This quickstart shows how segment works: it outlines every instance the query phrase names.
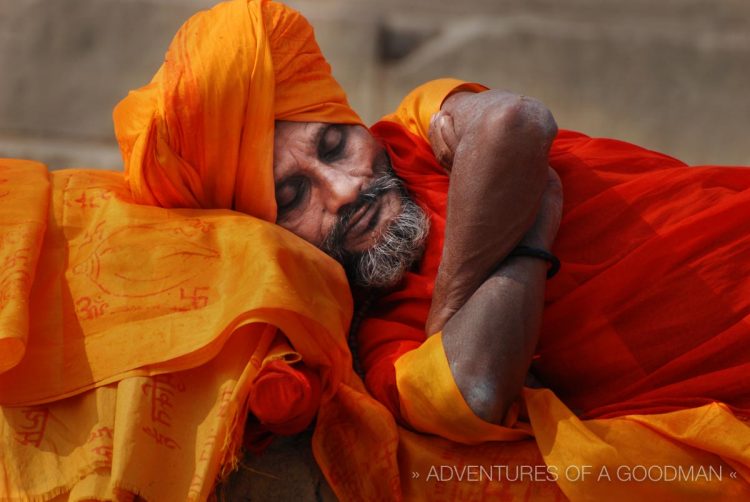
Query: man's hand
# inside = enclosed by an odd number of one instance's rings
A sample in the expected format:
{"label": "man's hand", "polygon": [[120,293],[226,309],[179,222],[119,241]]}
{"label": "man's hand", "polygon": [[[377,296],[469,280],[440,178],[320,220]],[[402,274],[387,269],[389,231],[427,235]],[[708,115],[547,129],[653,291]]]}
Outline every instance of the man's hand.
{"label": "man's hand", "polygon": [[549,166],[548,171],[547,184],[545,188],[540,206],[533,225],[527,232],[519,244],[548,251],[550,250],[558,231],[562,215],[563,203],[563,188],[559,175]]}
{"label": "man's hand", "polygon": [[436,157],[451,173],[445,241],[442,260],[436,280],[431,309],[426,328],[428,336],[438,332],[452,315],[460,309],[483,282],[527,233],[534,223],[548,179],[547,153],[557,130],[554,120],[546,107],[536,100],[501,91],[489,91],[482,93],[457,93],[447,98],[439,114],[435,115],[430,127],[430,141]]}
{"label": "man's hand", "polygon": [[432,116],[428,134],[433,153],[439,162],[448,170],[452,169],[455,152],[459,144],[459,139],[473,127],[482,127],[487,119],[506,110],[524,115],[518,117],[530,125],[540,127],[548,138],[554,138],[557,129],[554,119],[548,109],[536,99],[498,90],[491,90],[482,93],[460,92],[449,96],[444,102],[441,110]]}

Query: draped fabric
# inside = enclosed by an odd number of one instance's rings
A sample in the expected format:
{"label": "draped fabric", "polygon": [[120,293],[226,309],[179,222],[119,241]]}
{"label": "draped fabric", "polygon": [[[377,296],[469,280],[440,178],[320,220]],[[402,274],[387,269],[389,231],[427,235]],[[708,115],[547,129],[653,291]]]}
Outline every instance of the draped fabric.
{"label": "draped fabric", "polygon": [[[561,272],[547,283],[542,332],[533,368],[538,376],[579,413],[590,418],[674,410],[720,401],[744,416],[750,415],[750,389],[743,376],[750,373],[750,280],[750,178],[749,169],[712,166],[689,167],[673,158],[620,141],[594,138],[570,131],[560,131],[550,151],[550,165],[560,174],[564,188],[563,220],[553,250],[563,264]],[[398,111],[371,128],[387,147],[395,169],[417,201],[430,213],[432,228],[424,255],[418,266],[394,292],[377,302],[362,325],[359,344],[370,390],[397,413],[399,405],[393,367],[398,357],[424,343],[423,329],[442,252],[449,176],[434,158],[424,136],[426,111],[439,109],[440,102],[459,82],[442,80],[427,85],[408,96]]]}
{"label": "draped fabric", "polygon": [[[563,222],[554,250],[564,264],[561,273],[548,283],[541,341],[532,366],[550,390],[527,389],[502,426],[487,424],[472,414],[452,379],[439,334],[425,340],[424,328],[441,253],[449,177],[436,161],[424,136],[430,116],[451,91],[451,82],[438,81],[416,89],[396,112],[371,128],[374,134],[387,146],[394,168],[415,198],[431,215],[431,233],[423,258],[398,289],[375,302],[359,331],[360,356],[365,368],[367,388],[408,428],[463,444],[482,446],[449,455],[435,439],[425,471],[436,465],[473,466],[510,465],[496,459],[524,459],[520,465],[543,465],[557,473],[556,488],[573,500],[631,500],[640,496],[658,500],[693,500],[745,498],[750,488],[748,406],[748,327],[747,264],[750,258],[748,213],[750,198],[750,171],[737,168],[689,167],[672,158],[618,141],[592,139],[577,133],[561,131],[553,146],[549,161],[562,177],[565,196]],[[444,500],[459,498],[478,499],[496,493],[523,498],[531,492],[501,492],[486,475],[471,488],[460,483],[408,484],[422,496]],[[678,468],[693,475],[659,480],[656,473]],[[564,475],[588,465],[596,475],[574,479]],[[537,489],[549,482],[535,474],[526,489]],[[700,469],[723,474],[720,479],[699,477]],[[653,483],[638,476],[639,469],[651,469]],[[528,443],[535,444],[538,457],[528,456]],[[552,490],[535,496],[554,498],[559,495]]]}
{"label": "draped fabric", "polygon": [[565,212],[554,250],[566,266],[557,278],[549,282],[540,344],[534,368],[565,402],[588,417],[603,417],[634,413],[653,413],[703,405],[715,401],[726,403],[738,414],[750,417],[750,386],[745,375],[750,374],[750,202],[750,169],[712,166],[689,167],[675,159],[619,141],[591,138],[571,132],[561,132],[554,145],[550,161],[562,178],[565,189]]}
{"label": "draped fabric", "polygon": [[228,471],[236,461],[250,394],[257,382],[285,380],[273,377],[277,365],[303,365],[314,374],[319,389],[294,400],[295,406],[277,412],[273,422],[277,428],[306,426],[321,400],[328,400],[350,376],[351,359],[345,337],[351,314],[351,298],[342,267],[311,245],[271,223],[227,210],[166,209],[135,204],[121,173],[75,170],[49,172],[39,163],[0,160],[0,284],[0,348],[3,370],[0,374],[0,499],[46,499],[65,492],[74,500],[84,497],[128,499],[125,494],[140,494],[149,500],[205,499],[221,469]]}

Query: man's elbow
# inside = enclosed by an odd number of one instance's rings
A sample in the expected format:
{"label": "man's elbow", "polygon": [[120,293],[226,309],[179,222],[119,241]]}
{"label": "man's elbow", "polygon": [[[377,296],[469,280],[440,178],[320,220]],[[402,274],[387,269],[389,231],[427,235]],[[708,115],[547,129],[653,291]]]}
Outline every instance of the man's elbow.
{"label": "man's elbow", "polygon": [[517,95],[511,100],[505,102],[504,106],[490,108],[485,112],[484,125],[489,131],[501,132],[521,139],[523,143],[536,145],[542,148],[546,154],[558,131],[557,124],[551,112],[541,101],[527,96]]}
{"label": "man's elbow", "polygon": [[477,379],[468,389],[461,389],[465,402],[474,414],[478,417],[487,422],[495,424],[500,424],[503,420],[517,396],[512,396],[498,388],[496,384],[488,379]]}

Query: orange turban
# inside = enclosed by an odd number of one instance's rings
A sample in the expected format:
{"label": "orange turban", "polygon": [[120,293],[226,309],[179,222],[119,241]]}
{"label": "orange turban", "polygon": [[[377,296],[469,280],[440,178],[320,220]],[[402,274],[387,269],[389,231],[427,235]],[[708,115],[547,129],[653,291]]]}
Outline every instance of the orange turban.
{"label": "orange turban", "polygon": [[149,85],[131,92],[114,110],[115,131],[124,159],[127,179],[135,200],[140,203],[165,207],[204,208],[230,208],[273,222],[276,214],[272,166],[274,120],[281,120],[360,124],[361,120],[349,106],[344,92],[336,81],[315,40],[312,27],[299,13],[283,5],[260,0],[232,0],[196,14],[181,27],[168,49],[164,62]]}

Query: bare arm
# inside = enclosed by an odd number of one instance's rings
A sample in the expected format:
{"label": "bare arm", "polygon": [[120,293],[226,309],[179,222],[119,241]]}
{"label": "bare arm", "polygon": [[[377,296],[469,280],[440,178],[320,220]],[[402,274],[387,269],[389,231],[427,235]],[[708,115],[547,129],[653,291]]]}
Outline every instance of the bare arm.
{"label": "bare arm", "polygon": [[[456,383],[470,408],[480,417],[489,422],[498,423],[503,419],[509,407],[517,398],[524,383],[538,339],[544,301],[547,263],[537,258],[525,257],[512,257],[507,259],[480,286],[469,299],[449,320],[443,328],[443,346]],[[559,225],[562,205],[562,187],[556,174],[550,168],[548,181],[535,223],[519,244],[549,250]]]}
{"label": "bare arm", "polygon": [[550,114],[539,102],[506,93],[496,93],[480,100],[482,95],[456,95],[445,102],[441,116],[431,125],[431,137],[436,156],[452,171],[445,244],[427,329],[430,334],[442,329],[444,348],[456,383],[471,409],[480,417],[491,422],[500,422],[522,387],[537,342],[542,313],[547,265],[539,259],[514,257],[499,264],[518,243],[549,250],[557,230],[561,212],[561,187],[558,176],[548,167],[546,155],[557,128]]}
{"label": "bare arm", "polygon": [[430,128],[430,139],[436,155],[443,165],[451,171],[445,241],[441,263],[436,280],[432,303],[426,329],[428,335],[436,333],[459,308],[464,305],[480,285],[519,242],[534,221],[548,176],[548,151],[557,130],[555,122],[547,108],[536,100],[501,91],[488,91],[483,93],[458,93],[448,98]]}

